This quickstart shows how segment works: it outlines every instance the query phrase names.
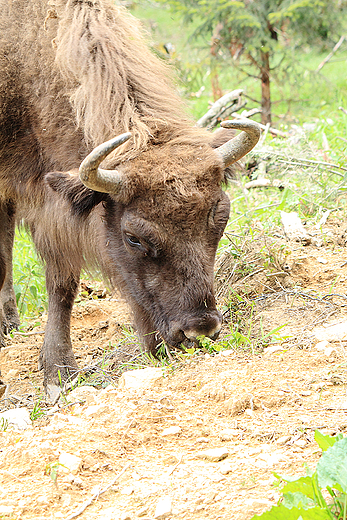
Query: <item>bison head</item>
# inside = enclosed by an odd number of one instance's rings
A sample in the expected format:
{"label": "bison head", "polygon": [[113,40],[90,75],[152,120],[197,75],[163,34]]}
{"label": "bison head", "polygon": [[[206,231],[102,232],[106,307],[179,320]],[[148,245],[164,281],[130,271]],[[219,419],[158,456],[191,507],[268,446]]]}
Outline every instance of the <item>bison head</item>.
{"label": "bison head", "polygon": [[[80,178],[87,189],[84,196],[98,204],[103,199],[100,262],[107,274],[123,292],[132,308],[137,329],[145,345],[150,352],[155,353],[157,345],[164,339],[169,345],[176,346],[195,340],[200,335],[216,338],[221,328],[222,316],[216,307],[213,286],[213,273],[216,250],[229,216],[229,199],[222,189],[225,168],[248,152],[258,140],[259,130],[254,123],[248,122],[241,127],[247,130],[214,151],[208,144],[198,145],[173,141],[150,147],[136,158],[121,165],[117,171],[101,170],[98,165],[114,148],[129,138],[131,134],[125,134],[98,147],[83,161],[80,170]],[[70,198],[79,211],[83,198],[80,194]]]}

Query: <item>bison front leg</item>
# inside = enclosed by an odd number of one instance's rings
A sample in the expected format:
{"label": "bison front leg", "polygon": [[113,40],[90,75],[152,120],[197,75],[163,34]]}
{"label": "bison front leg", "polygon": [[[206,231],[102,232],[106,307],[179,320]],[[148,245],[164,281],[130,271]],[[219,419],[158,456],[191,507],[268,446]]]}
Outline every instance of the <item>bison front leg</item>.
{"label": "bison front leg", "polygon": [[12,266],[12,255],[15,226],[15,209],[12,203],[4,203],[0,205],[0,326],[1,330],[0,335],[0,343],[4,343],[3,338],[3,333],[7,334],[10,330],[19,328],[20,323],[16,303],[15,295],[13,287]]}
{"label": "bison front leg", "polygon": [[50,277],[50,269],[46,270],[46,282],[49,300],[48,311],[48,320],[45,333],[44,343],[40,354],[39,367],[44,370],[44,383],[46,394],[50,400],[55,401],[63,389],[62,385],[75,377],[78,369],[72,349],[70,334],[71,311],[78,290],[79,280],[79,274],[73,274],[64,282],[54,283],[54,277]]}

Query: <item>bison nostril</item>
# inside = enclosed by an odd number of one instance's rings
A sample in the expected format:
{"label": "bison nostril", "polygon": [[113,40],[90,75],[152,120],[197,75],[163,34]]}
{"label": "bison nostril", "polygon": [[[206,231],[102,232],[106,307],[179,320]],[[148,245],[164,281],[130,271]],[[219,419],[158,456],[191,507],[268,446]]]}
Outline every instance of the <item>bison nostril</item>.
{"label": "bison nostril", "polygon": [[188,330],[183,330],[184,335],[189,339],[196,342],[198,337],[201,336],[205,336],[213,340],[217,339],[220,333],[221,329],[221,324],[218,324],[214,329],[202,331],[192,329]]}

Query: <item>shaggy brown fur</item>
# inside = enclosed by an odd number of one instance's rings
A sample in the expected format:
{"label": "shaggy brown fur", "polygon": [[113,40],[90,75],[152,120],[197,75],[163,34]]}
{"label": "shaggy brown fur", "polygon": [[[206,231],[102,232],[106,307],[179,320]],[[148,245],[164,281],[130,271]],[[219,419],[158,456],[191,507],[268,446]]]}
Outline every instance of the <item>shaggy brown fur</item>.
{"label": "shaggy brown fur", "polygon": [[[228,217],[228,201],[221,189],[224,176],[222,162],[212,149],[212,137],[206,132],[194,127],[174,89],[172,75],[168,68],[149,52],[138,24],[123,8],[114,6],[111,0],[0,0],[0,229],[0,282],[3,278],[3,289],[0,294],[0,311],[10,327],[18,325],[18,316],[14,307],[11,271],[11,242],[15,219],[24,220],[31,231],[37,248],[46,263],[46,274],[49,297],[49,316],[41,359],[47,387],[57,382],[57,364],[64,380],[75,366],[69,333],[70,313],[77,289],[80,270],[85,263],[98,266],[111,281],[122,289],[133,309],[138,330],[148,348],[153,351],[162,338],[175,345],[199,333],[213,335],[219,330],[221,317],[216,309],[213,294],[213,265],[216,247]],[[123,176],[123,185],[117,197],[91,191],[81,184],[77,172],[81,160],[97,145],[129,129],[133,138],[107,157],[102,166],[119,169]]]}

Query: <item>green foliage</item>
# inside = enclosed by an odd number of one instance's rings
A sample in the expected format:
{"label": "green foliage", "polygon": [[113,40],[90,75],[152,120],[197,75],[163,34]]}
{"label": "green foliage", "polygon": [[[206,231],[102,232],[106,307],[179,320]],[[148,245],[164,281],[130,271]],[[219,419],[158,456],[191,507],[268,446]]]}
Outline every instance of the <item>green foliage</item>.
{"label": "green foliage", "polygon": [[[346,520],[347,515],[347,439],[340,435],[336,437],[325,436],[321,432],[315,431],[315,440],[324,452],[317,464],[316,471],[303,477],[285,477],[274,474],[280,481],[285,483],[281,490],[282,496],[280,503],[261,515],[255,515],[251,520],[259,518],[263,520],[330,520]],[[326,490],[331,498],[327,500],[323,497],[328,495],[323,491]]]}
{"label": "green foliage", "polygon": [[43,267],[41,262],[38,258],[33,246],[31,239],[23,229],[22,231],[16,233],[14,249],[14,262],[13,269],[14,287],[18,309],[19,313],[21,317],[29,316],[33,317],[41,314],[47,309],[47,299]]}

